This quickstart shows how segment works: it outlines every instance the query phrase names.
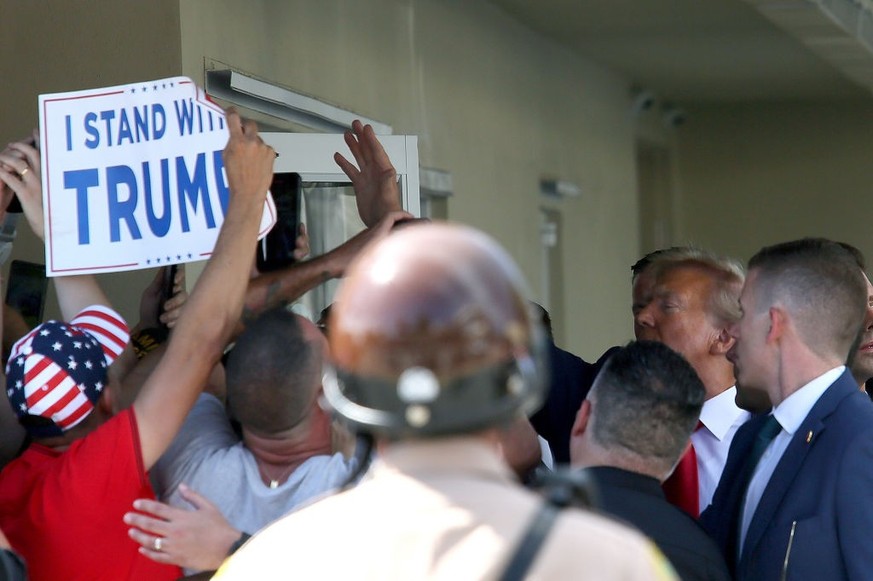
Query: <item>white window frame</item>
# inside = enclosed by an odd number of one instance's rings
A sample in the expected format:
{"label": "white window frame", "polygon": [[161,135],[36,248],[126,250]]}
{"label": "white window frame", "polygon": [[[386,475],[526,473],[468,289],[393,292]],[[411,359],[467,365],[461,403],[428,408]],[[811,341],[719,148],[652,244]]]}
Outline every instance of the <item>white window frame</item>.
{"label": "white window frame", "polygon": [[[333,156],[335,152],[339,152],[351,161],[355,161],[341,134],[282,133],[276,132],[261,133],[263,140],[273,147],[279,155],[274,165],[274,173],[297,172],[303,182],[326,182],[342,184],[351,184],[350,180],[335,163]],[[403,209],[415,216],[420,216],[421,211],[417,136],[395,135],[387,135],[378,137],[398,175]]]}
{"label": "white window frame", "polygon": [[[274,173],[297,172],[303,183],[331,183],[339,185],[350,185],[351,181],[336,164],[333,158],[334,152],[340,152],[351,161],[355,161],[343,139],[343,132],[349,129],[354,118],[372,126],[398,175],[402,209],[417,217],[421,216],[418,140],[417,136],[392,135],[393,128],[389,125],[290,89],[233,69],[216,61],[209,61],[205,72],[207,94],[249,111],[256,112],[302,127],[326,133],[262,132],[261,137],[280,154],[274,165]],[[189,287],[199,275],[199,271],[193,273],[189,272]]]}

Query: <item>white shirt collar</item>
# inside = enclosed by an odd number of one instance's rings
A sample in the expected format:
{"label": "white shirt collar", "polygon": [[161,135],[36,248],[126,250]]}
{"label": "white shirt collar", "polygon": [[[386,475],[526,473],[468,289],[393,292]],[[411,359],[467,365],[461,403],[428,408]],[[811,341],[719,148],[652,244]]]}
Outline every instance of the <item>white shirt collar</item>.
{"label": "white shirt collar", "polygon": [[836,381],[845,370],[846,366],[839,366],[815,378],[789,396],[773,409],[773,415],[788,434],[793,435],[797,430],[815,404],[828,387]]}
{"label": "white shirt collar", "polygon": [[709,432],[720,441],[725,437],[738,418],[746,412],[735,404],[736,392],[736,386],[732,387],[704,402],[700,415],[700,421]]}

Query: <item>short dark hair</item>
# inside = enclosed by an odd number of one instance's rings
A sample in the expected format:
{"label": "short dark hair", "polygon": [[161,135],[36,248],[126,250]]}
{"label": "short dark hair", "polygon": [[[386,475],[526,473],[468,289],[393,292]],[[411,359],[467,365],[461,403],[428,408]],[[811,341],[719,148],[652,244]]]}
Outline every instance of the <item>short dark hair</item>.
{"label": "short dark hair", "polygon": [[836,243],[849,252],[861,270],[866,270],[865,263],[865,258],[862,252],[856,247],[848,243],[839,241]]}
{"label": "short dark hair", "polygon": [[554,343],[554,337],[553,333],[551,317],[548,311],[541,305],[533,301],[528,301],[531,308],[533,319],[541,321],[543,329],[550,340]]}
{"label": "short dark hair", "polygon": [[756,306],[759,311],[779,301],[788,309],[804,343],[821,357],[836,356],[845,362],[854,349],[864,321],[867,302],[866,284],[861,274],[856,256],[843,245],[824,238],[805,238],[763,248],[749,260],[749,272],[756,271]]}
{"label": "short dark hair", "polygon": [[264,313],[248,325],[229,355],[226,370],[228,408],[232,416],[244,426],[265,434],[271,434],[289,429],[303,420],[312,406],[320,386],[323,354],[321,349],[306,337],[297,316],[282,309],[275,309]]}
{"label": "short dark hair", "polygon": [[620,449],[654,465],[661,472],[668,472],[680,457],[697,422],[705,397],[705,387],[693,367],[679,354],[660,342],[646,341],[635,341],[613,353],[598,375],[589,396],[592,401],[593,440],[600,446],[608,450]]}

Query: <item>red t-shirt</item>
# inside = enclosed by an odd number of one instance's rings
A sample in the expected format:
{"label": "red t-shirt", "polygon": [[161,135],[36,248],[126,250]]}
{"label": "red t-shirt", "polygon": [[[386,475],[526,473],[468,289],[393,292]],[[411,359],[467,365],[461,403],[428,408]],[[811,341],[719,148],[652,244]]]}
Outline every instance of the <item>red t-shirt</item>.
{"label": "red t-shirt", "polygon": [[138,545],[127,535],[128,527],[121,519],[136,498],[155,498],[143,466],[136,420],[132,408],[118,414],[90,434],[76,441],[66,451],[58,452],[35,443],[0,473],[0,526],[14,549],[26,559],[30,580],[153,580],[176,579],[182,575],[179,568],[156,563],[138,553]]}

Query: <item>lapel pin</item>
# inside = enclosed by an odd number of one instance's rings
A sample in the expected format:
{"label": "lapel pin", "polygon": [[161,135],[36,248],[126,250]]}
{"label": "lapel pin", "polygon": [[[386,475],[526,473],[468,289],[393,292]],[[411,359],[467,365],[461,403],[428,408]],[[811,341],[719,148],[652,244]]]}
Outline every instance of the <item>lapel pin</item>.
{"label": "lapel pin", "polygon": [[807,435],[806,442],[808,444],[810,443],[813,437],[813,432],[814,431],[810,430]]}

